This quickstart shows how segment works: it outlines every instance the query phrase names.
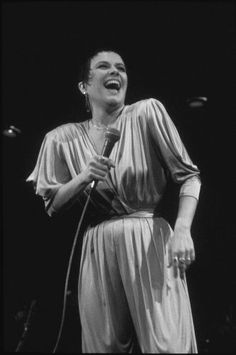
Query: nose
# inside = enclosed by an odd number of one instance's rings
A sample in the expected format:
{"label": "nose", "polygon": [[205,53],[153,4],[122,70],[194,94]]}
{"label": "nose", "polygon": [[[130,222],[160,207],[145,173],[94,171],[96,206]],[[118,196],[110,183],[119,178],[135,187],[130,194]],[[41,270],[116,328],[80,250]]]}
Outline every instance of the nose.
{"label": "nose", "polygon": [[109,74],[116,75],[118,75],[119,71],[118,70],[115,66],[112,66],[109,71]]}

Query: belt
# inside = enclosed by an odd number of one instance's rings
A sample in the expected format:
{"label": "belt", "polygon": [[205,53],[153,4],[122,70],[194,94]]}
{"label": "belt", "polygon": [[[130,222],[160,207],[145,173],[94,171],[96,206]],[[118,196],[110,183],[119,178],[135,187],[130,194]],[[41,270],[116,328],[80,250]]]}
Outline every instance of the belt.
{"label": "belt", "polygon": [[143,211],[143,210],[139,211],[136,211],[128,214],[118,215],[113,216],[110,218],[111,220],[123,218],[150,218],[154,217],[154,213],[153,210],[148,211],[148,210]]}

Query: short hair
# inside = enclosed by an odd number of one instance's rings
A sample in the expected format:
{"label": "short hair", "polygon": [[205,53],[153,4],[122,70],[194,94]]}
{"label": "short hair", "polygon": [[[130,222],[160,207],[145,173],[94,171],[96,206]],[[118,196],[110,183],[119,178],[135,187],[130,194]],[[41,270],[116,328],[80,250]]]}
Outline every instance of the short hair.
{"label": "short hair", "polygon": [[90,50],[87,54],[87,56],[83,63],[80,67],[79,77],[79,81],[84,83],[88,83],[91,65],[91,61],[94,57],[100,53],[105,52],[113,52],[120,55],[124,61],[123,56],[123,55],[119,49],[112,47],[97,47],[97,48]]}

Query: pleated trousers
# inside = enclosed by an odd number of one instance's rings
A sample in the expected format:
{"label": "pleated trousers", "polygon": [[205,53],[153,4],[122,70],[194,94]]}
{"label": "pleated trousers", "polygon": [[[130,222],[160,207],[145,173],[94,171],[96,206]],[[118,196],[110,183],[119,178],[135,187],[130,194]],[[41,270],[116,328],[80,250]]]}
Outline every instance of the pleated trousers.
{"label": "pleated trousers", "polygon": [[88,228],[84,236],[81,259],[78,292],[78,297],[82,331],[82,353],[128,353],[133,351],[136,339],[142,353],[197,353],[197,346],[186,279],[174,276],[173,268],[168,266],[168,243],[173,234],[171,227],[163,218],[155,217],[145,212],[141,212],[131,215],[118,217]]}

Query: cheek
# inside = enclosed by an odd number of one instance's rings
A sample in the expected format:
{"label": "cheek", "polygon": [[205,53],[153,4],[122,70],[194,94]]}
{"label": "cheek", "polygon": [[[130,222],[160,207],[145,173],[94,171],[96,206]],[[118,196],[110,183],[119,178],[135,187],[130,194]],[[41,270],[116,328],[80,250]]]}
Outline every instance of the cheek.
{"label": "cheek", "polygon": [[126,93],[128,85],[128,82],[126,80],[124,87],[124,92]]}
{"label": "cheek", "polygon": [[99,93],[103,90],[103,86],[97,82],[92,84],[90,89],[90,93],[92,96],[96,96],[100,94]]}
{"label": "cheek", "polygon": [[126,89],[128,85],[128,78],[126,75],[123,79]]}

